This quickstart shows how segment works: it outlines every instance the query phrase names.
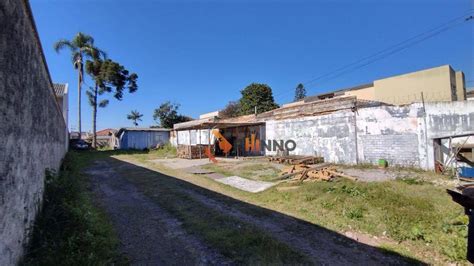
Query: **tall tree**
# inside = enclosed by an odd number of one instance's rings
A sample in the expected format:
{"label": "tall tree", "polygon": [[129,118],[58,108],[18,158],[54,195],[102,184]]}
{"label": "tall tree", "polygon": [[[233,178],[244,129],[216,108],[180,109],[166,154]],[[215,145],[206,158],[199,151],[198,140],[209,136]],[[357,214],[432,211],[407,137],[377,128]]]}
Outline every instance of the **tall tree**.
{"label": "tall tree", "polygon": [[298,101],[306,97],[306,90],[303,84],[301,83],[299,83],[295,89],[295,94],[294,101]]}
{"label": "tall tree", "polygon": [[222,118],[230,118],[239,116],[241,111],[239,102],[234,101],[230,101],[226,106],[224,109],[219,112],[219,116]]}
{"label": "tall tree", "polygon": [[61,39],[54,44],[55,51],[59,53],[59,51],[65,48],[69,49],[71,52],[73,66],[77,70],[78,74],[78,120],[79,138],[81,138],[82,127],[81,126],[81,88],[83,81],[83,76],[84,72],[83,67],[83,60],[86,58],[91,58],[101,56],[106,57],[106,53],[94,46],[94,39],[89,35],[80,32],[71,40]]}
{"label": "tall tree", "polygon": [[86,72],[91,76],[95,83],[95,87],[91,87],[86,92],[89,102],[93,109],[93,138],[92,145],[95,149],[97,142],[96,128],[97,122],[97,108],[99,107],[103,108],[107,106],[110,100],[105,99],[98,102],[98,98],[105,93],[113,93],[115,98],[118,100],[122,100],[124,90],[128,90],[129,93],[134,93],[138,88],[137,83],[138,75],[134,73],[131,73],[120,64],[109,59],[105,59],[95,56],[92,61],[90,60],[86,60]]}
{"label": "tall tree", "polygon": [[168,101],[167,101],[163,103],[158,107],[158,108],[154,110],[153,118],[157,124],[158,123],[159,123],[161,127],[168,128],[173,128],[174,124],[188,121],[192,120],[192,118],[182,115],[178,113],[179,105],[180,104],[174,104]]}
{"label": "tall tree", "polygon": [[137,126],[138,126],[138,122],[136,121],[142,121],[143,114],[140,113],[136,110],[132,110],[130,114],[127,115],[127,119],[130,120],[132,120],[134,125]]}
{"label": "tall tree", "polygon": [[278,104],[275,103],[272,92],[272,90],[267,84],[252,83],[241,91],[242,96],[239,102],[242,115],[251,114],[255,112],[260,113],[272,110],[278,108]]}

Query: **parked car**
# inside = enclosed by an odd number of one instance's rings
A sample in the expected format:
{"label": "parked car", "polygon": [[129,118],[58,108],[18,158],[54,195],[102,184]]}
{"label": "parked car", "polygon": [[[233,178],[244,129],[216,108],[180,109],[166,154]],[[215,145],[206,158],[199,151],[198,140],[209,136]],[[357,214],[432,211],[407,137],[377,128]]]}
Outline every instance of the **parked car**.
{"label": "parked car", "polygon": [[86,141],[82,140],[76,140],[71,143],[71,145],[72,149],[79,150],[86,150],[90,148],[90,146]]}

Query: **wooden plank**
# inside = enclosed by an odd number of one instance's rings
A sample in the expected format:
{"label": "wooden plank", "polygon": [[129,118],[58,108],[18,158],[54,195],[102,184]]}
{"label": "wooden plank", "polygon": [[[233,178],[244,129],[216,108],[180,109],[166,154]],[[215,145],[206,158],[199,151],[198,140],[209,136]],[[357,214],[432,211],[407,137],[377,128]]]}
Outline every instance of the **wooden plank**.
{"label": "wooden plank", "polygon": [[343,177],[351,180],[355,181],[359,180],[355,177],[351,176],[345,174],[330,170],[325,170],[328,172],[334,175]]}
{"label": "wooden plank", "polygon": [[295,176],[299,174],[303,174],[305,171],[312,170],[323,169],[321,168],[327,167],[331,164],[328,163],[323,163],[303,170],[292,172],[294,173],[285,174],[277,178],[273,179],[274,180],[279,180],[286,179],[290,177]]}

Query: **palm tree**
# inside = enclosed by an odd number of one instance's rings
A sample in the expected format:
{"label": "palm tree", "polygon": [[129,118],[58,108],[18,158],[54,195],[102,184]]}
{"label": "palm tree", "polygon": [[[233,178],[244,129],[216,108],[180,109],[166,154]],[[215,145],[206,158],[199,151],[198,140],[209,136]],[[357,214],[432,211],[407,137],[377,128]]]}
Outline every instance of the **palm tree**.
{"label": "palm tree", "polygon": [[143,117],[143,114],[141,114],[136,110],[132,110],[130,114],[127,115],[127,119],[132,120],[133,120],[133,124],[136,126],[138,126],[137,120],[138,121],[142,121],[141,117]]}
{"label": "palm tree", "polygon": [[60,50],[67,48],[71,51],[72,58],[72,62],[75,68],[78,72],[78,120],[79,138],[81,138],[81,134],[82,130],[81,125],[81,86],[83,82],[83,76],[84,72],[83,65],[83,60],[86,58],[90,58],[97,57],[101,55],[106,58],[106,53],[94,46],[94,41],[93,37],[83,33],[79,32],[72,40],[61,39],[54,44],[55,51],[59,53]]}

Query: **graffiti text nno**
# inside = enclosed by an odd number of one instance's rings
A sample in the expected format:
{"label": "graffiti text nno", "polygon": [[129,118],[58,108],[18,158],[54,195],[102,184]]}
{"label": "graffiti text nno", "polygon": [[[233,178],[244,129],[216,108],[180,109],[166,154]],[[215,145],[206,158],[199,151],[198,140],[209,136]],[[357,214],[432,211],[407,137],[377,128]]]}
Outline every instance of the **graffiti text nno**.
{"label": "graffiti text nno", "polygon": [[262,142],[258,139],[256,139],[255,134],[251,134],[251,138],[245,138],[245,150],[248,152],[254,152],[261,151],[264,149],[268,151],[292,151],[296,149],[296,142],[293,140],[271,140],[269,139]]}

